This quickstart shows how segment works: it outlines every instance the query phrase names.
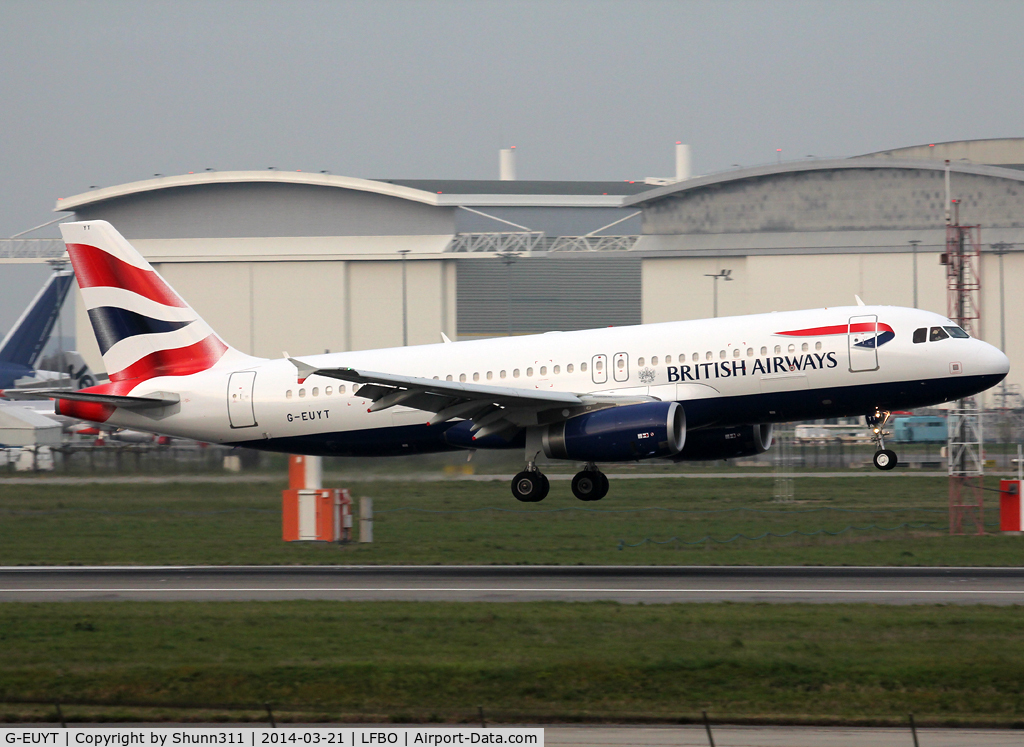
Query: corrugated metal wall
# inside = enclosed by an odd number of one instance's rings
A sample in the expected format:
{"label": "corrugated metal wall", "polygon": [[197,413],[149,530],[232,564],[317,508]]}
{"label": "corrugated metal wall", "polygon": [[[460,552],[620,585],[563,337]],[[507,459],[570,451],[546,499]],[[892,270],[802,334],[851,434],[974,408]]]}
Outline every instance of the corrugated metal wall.
{"label": "corrugated metal wall", "polygon": [[494,336],[508,334],[510,311],[512,333],[517,334],[575,330],[609,326],[621,326],[641,323],[641,260],[633,257],[605,257],[567,258],[521,257],[507,267],[497,258],[469,258],[457,260],[457,328],[460,336],[477,335]]}

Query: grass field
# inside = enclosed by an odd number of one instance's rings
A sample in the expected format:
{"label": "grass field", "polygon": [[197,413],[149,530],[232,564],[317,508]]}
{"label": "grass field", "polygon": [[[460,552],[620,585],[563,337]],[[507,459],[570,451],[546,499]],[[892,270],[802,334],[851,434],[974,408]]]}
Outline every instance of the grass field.
{"label": "grass field", "polygon": [[[354,496],[373,496],[376,514],[374,544],[341,545],[281,542],[280,491],[284,483],[197,483],[62,486],[0,484],[0,565],[47,564],[830,564],[861,565],[1021,565],[1020,538],[997,535],[950,537],[947,532],[947,481],[932,477],[893,476],[850,478],[797,478],[795,503],[774,503],[772,478],[613,480],[610,496],[599,503],[581,503],[570,495],[568,482],[554,482],[550,496],[541,504],[517,504],[505,482],[458,482],[376,481],[348,482]],[[987,492],[989,523],[998,520],[996,493]],[[778,535],[751,540],[768,532]]]}
{"label": "grass field", "polygon": [[[1024,725],[1024,619],[1015,608],[978,607],[833,605],[621,605],[610,603],[561,603],[499,604],[278,602],[270,603],[122,603],[0,604],[0,700],[12,697],[117,704],[180,705],[211,708],[272,703],[276,711],[304,711],[294,718],[453,721],[475,718],[477,706],[484,706],[491,720],[673,720],[695,718],[705,709],[717,719],[781,721],[900,722],[912,711],[920,723]],[[26,706],[0,705],[0,719],[32,717]],[[82,718],[95,717],[96,709],[77,709]]]}

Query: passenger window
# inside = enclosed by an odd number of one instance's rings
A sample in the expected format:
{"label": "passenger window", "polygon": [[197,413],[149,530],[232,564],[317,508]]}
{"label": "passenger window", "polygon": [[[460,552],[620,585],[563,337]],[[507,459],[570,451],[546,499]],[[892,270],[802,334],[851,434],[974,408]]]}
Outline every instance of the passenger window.
{"label": "passenger window", "polygon": [[447,375],[446,377],[446,381],[453,381],[453,376],[451,375]]}
{"label": "passenger window", "polygon": [[621,358],[619,358],[617,362],[617,366],[621,371],[625,366],[625,360]]}
{"label": "passenger window", "polygon": [[938,341],[943,339],[947,339],[949,336],[942,327],[932,327],[930,331],[929,341]]}
{"label": "passenger window", "polygon": [[479,381],[480,376],[478,372],[474,372],[473,377],[473,381]]}
{"label": "passenger window", "polygon": [[586,372],[587,370],[587,362],[582,362],[580,368],[581,372]]}
{"label": "passenger window", "polygon": [[493,376],[493,372],[489,371],[486,374],[486,379],[488,380],[492,380]]}
{"label": "passenger window", "polygon": [[645,360],[645,358],[641,357],[640,356],[637,360],[637,365],[640,366],[644,366]]}
{"label": "passenger window", "polygon": [[790,344],[788,347],[788,352],[792,353],[795,352],[795,344]]}
{"label": "passenger window", "polygon": [[533,371],[532,367],[528,367],[526,371],[526,376],[528,377],[532,377],[533,375]]}
{"label": "passenger window", "polygon": [[341,385],[340,387],[339,385],[338,393],[343,395],[346,391],[346,387],[345,385]]}
{"label": "passenger window", "polygon": [[969,338],[969,336],[962,328],[955,326],[945,326],[944,329],[948,332],[951,337],[961,339],[965,338]]}
{"label": "passenger window", "polygon": [[287,399],[293,398],[292,397],[292,390],[287,390],[285,395]]}
{"label": "passenger window", "polygon": [[311,392],[312,396],[315,397],[319,395],[319,389],[318,387],[314,387]]}
{"label": "passenger window", "polygon": [[651,360],[651,365],[657,365],[658,363],[658,358],[657,356],[653,356]]}
{"label": "passenger window", "polygon": [[927,328],[919,328],[914,331],[913,336],[913,343],[917,344],[926,342],[927,334]]}
{"label": "passenger window", "polygon": [[520,374],[520,373],[519,369],[514,369],[513,372],[513,378],[519,378]]}
{"label": "passenger window", "polygon": [[754,349],[752,348],[748,348],[746,352],[747,357],[753,357],[754,353]]}
{"label": "passenger window", "polygon": [[725,359],[727,356],[727,354],[725,350],[721,350],[720,353],[720,359]]}
{"label": "passenger window", "polygon": [[767,347],[763,346],[762,346],[760,350],[760,355],[765,356],[763,355],[767,355]]}
{"label": "passenger window", "polygon": [[806,352],[810,349],[808,343],[803,343],[801,347],[802,352]]}
{"label": "passenger window", "polygon": [[560,372],[560,366],[556,365],[553,368],[553,373],[557,376]]}
{"label": "passenger window", "polygon": [[600,373],[603,369],[603,361],[599,360],[598,360],[595,365],[596,365],[596,370]]}
{"label": "passenger window", "polygon": [[465,382],[466,380],[466,375],[464,374],[460,374],[459,379],[460,382]]}
{"label": "passenger window", "polygon": [[542,366],[539,371],[539,375],[543,376],[547,374],[547,368],[546,366]]}
{"label": "passenger window", "polygon": [[333,393],[333,389],[330,385],[325,388],[325,396],[329,396]]}
{"label": "passenger window", "polygon": [[439,376],[437,375],[436,375],[432,377],[435,380],[439,380]]}
{"label": "passenger window", "polygon": [[572,364],[568,364],[566,368],[567,373],[573,373],[574,369],[574,365]]}
{"label": "passenger window", "polygon": [[499,374],[499,378],[503,379],[506,378],[506,372],[505,370],[501,370]]}
{"label": "passenger window", "polygon": [[822,343],[819,341],[818,340],[815,344],[815,350],[821,350],[822,348]]}
{"label": "passenger window", "polygon": [[667,364],[671,364],[672,360],[672,356],[670,355],[666,355],[665,358],[665,363]]}
{"label": "passenger window", "polygon": [[298,396],[301,398],[305,397],[306,393],[305,389],[301,387],[298,391]]}
{"label": "passenger window", "polygon": [[705,356],[706,360],[712,360],[713,358],[713,354],[711,351],[707,351]]}
{"label": "passenger window", "polygon": [[777,345],[774,348],[774,353],[777,354],[781,353],[782,351],[781,346]]}
{"label": "passenger window", "polygon": [[740,356],[740,350],[738,349],[734,349],[733,352],[733,357],[735,358],[739,358]]}

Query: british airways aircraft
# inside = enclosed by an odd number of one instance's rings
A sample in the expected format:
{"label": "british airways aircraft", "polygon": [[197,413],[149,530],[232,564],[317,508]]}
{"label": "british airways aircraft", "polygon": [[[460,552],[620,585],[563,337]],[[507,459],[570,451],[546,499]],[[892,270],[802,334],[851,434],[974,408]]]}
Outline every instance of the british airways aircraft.
{"label": "british airways aircraft", "polygon": [[875,466],[886,470],[896,466],[896,454],[885,448],[883,427],[889,411],[934,405],[978,393],[1000,382],[1010,370],[1006,355],[939,315],[915,309],[881,306],[853,306],[363,351],[270,360],[243,354],[222,340],[108,222],[90,221],[60,225],[111,382],[73,393],[50,391],[58,413],[93,422],[209,442],[306,455],[390,455],[462,449],[524,449],[526,468],[512,479],[512,494],[521,501],[540,501],[548,494],[548,480],[535,466],[539,455],[586,464],[571,482],[574,495],[584,501],[604,498],[609,484],[596,463],[664,458],[678,461],[724,459],[762,453],[771,445],[773,422],[866,415],[876,432]]}

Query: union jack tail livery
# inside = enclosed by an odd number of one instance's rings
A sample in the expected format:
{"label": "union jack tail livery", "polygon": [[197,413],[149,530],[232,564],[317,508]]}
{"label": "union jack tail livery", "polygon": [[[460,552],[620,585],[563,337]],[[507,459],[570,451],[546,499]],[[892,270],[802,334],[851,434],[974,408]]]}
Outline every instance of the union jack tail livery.
{"label": "union jack tail livery", "polygon": [[200,372],[214,367],[231,349],[163,279],[142,256],[106,220],[61,224],[61,229],[108,375],[112,382],[135,381],[161,376],[182,376]]}

